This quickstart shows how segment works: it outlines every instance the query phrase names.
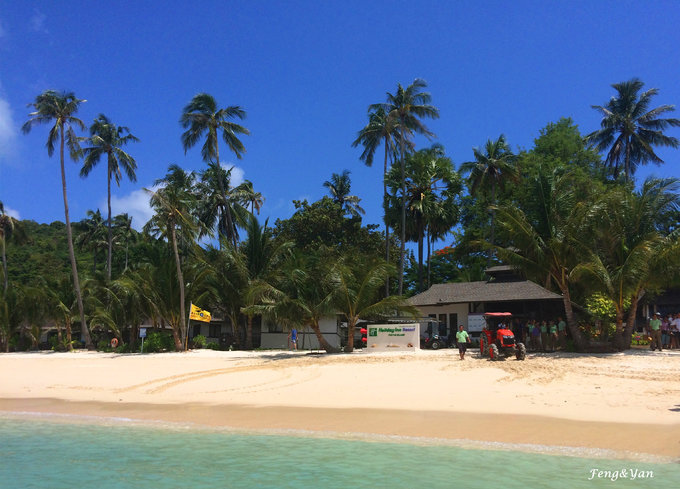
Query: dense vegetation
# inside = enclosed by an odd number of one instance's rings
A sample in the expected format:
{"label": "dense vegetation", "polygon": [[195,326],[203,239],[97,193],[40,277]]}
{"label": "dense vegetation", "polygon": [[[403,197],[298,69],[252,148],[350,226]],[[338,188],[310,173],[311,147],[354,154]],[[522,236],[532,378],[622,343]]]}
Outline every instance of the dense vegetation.
{"label": "dense vegetation", "polygon": [[[236,105],[220,109],[212,95],[198,94],[182,109],[180,138],[187,153],[200,143],[205,169],[197,174],[172,165],[148,193],[154,214],[141,233],[134,230],[129,216],[89,211],[83,219],[69,225],[66,185],[62,178],[66,223],[41,224],[10,218],[0,203],[0,243],[3,258],[0,309],[0,341],[3,350],[37,347],[43,325],[56,326],[55,348],[72,348],[74,331],[88,348],[116,337],[122,350],[135,349],[139,327],[147,318],[172,330],[170,342],[154,341],[179,350],[187,347],[187,306],[194,302],[229,322],[238,348],[253,348],[253,324],[262,317],[288,328],[310,326],[325,349],[334,351],[319,330],[319,320],[328,314],[342,314],[350,327],[349,351],[357,319],[416,313],[403,297],[424,290],[434,282],[482,280],[486,266],[502,263],[515,265],[529,278],[562,295],[567,322],[576,348],[585,349],[595,332],[578,327],[580,321],[611,320],[611,344],[618,349],[629,348],[637,311],[645,300],[680,281],[679,181],[672,179],[635,181],[635,171],[642,165],[663,163],[653,150],[655,146],[678,147],[678,140],[663,131],[680,125],[679,119],[661,119],[673,106],[650,107],[656,88],[639,93],[643,86],[639,79],[613,85],[617,93],[605,106],[594,106],[603,116],[601,129],[583,137],[572,119],[562,118],[539,130],[532,148],[514,152],[503,134],[472,150],[471,160],[456,167],[440,144],[416,149],[414,135],[436,138],[422,120],[440,116],[423,80],[417,80],[369,108],[368,120],[352,144],[363,148],[360,159],[370,166],[381,147],[383,151],[385,229],[362,223],[361,197],[351,194],[350,172],[334,173],[323,184],[329,195],[315,202],[295,201],[295,214],[272,225],[255,217],[265,200],[250,181],[233,187],[230,172],[221,165],[220,149],[241,157],[246,148],[240,138],[250,133],[237,121],[245,121],[246,111]],[[122,146],[138,141],[129,130],[100,115],[91,125],[89,138],[76,135],[85,125],[75,117],[80,100],[72,94],[49,91],[38,96],[24,129],[50,123],[48,154],[58,148],[63,169],[65,147],[75,161],[83,159],[82,176],[92,172],[101,158],[106,157],[109,203],[112,181],[119,183],[123,172],[134,181],[137,162]],[[406,253],[405,243],[416,243],[417,253]],[[212,236],[215,246],[198,245]]]}

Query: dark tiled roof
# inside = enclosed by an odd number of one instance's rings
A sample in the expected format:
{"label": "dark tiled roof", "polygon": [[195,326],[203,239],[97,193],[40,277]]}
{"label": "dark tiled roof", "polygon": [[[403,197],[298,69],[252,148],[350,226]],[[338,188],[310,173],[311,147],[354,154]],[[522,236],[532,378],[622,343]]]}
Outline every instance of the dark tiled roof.
{"label": "dark tiled roof", "polygon": [[496,265],[485,269],[485,272],[488,273],[502,272],[509,271],[518,272],[519,270],[518,268],[511,265]]}
{"label": "dark tiled roof", "polygon": [[562,300],[561,296],[550,291],[531,281],[495,282],[479,281],[473,282],[436,284],[426,291],[409,299],[410,303],[415,306],[435,305],[445,303],[494,302],[524,300]]}

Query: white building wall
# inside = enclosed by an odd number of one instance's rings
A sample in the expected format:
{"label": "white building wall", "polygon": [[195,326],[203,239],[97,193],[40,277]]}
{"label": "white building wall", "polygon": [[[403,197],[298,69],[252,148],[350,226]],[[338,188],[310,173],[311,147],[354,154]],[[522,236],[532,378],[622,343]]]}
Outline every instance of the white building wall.
{"label": "white building wall", "polygon": [[[279,348],[284,349],[288,349],[288,331],[280,332],[269,332],[270,329],[277,329],[271,328],[268,324],[264,324],[262,329],[261,338],[261,348],[270,348],[274,349]],[[339,328],[337,326],[337,321],[335,317],[323,318],[320,322],[320,330],[323,335],[330,345],[339,348],[340,344]],[[298,349],[319,349],[319,344],[316,335],[311,328],[298,329]]]}
{"label": "white building wall", "polygon": [[[460,304],[450,304],[439,306],[419,306],[418,308],[421,312],[422,316],[428,316],[433,313],[436,317],[438,320],[440,314],[446,314],[447,327],[451,328],[453,326],[455,331],[459,325],[463,325],[467,330],[468,324],[468,303],[462,303]],[[449,320],[449,314],[457,314],[457,325],[453,325],[448,324]]]}

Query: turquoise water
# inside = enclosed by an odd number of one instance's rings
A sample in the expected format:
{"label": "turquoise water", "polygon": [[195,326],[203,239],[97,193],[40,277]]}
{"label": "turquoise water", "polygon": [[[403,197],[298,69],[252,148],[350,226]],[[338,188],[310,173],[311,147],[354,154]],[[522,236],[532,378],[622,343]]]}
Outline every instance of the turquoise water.
{"label": "turquoise water", "polygon": [[[136,489],[267,488],[325,489],[342,488],[399,489],[428,488],[498,489],[569,488],[677,488],[680,484],[680,465],[548,455],[512,451],[472,449],[438,445],[378,442],[310,437],[216,432],[176,426],[152,427],[133,424],[111,426],[0,417],[0,487],[10,489],[132,488]],[[631,468],[653,473],[653,478],[632,480]],[[612,472],[609,477],[590,478],[592,469]],[[620,477],[611,481],[617,470]]]}

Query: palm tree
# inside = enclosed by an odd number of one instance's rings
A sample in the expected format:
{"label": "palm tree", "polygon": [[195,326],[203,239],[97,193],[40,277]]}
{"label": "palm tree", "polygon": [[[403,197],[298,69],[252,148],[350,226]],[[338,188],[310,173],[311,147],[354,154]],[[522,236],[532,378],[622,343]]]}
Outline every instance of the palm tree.
{"label": "palm tree", "polygon": [[69,254],[80,316],[82,337],[89,349],[93,347],[86,322],[73,244],[72,233],[69,215],[64,160],[64,146],[68,146],[71,157],[75,162],[80,157],[81,151],[73,125],[85,131],[84,123],[74,115],[85,100],[77,99],[72,91],[59,93],[52,90],[47,90],[36,97],[35,102],[28,105],[36,110],[29,114],[29,119],[22,127],[23,133],[29,133],[34,125],[55,123],[50,129],[46,146],[50,158],[53,154],[58,140],[60,145],[60,157],[62,188]]}
{"label": "palm tree", "polygon": [[488,140],[483,153],[479,148],[472,148],[476,160],[461,164],[460,173],[470,175],[468,180],[471,195],[476,195],[479,190],[490,191],[491,210],[490,215],[490,242],[491,246],[488,257],[488,266],[491,266],[493,247],[495,243],[495,210],[498,187],[503,188],[507,180],[517,178],[517,171],[515,166],[516,156],[512,153],[504,135],[500,135],[496,141]]}
{"label": "palm tree", "polygon": [[9,282],[6,252],[6,245],[8,239],[19,225],[19,221],[5,212],[4,202],[0,201],[0,245],[2,248],[2,255],[3,287],[3,294],[6,294],[9,286]]}
{"label": "palm tree", "polygon": [[104,235],[104,225],[100,210],[98,208],[97,211],[87,210],[87,218],[80,221],[77,226],[80,228],[80,233],[76,238],[75,243],[82,250],[87,248],[91,248],[93,253],[93,263],[92,276],[96,274],[98,251],[107,246],[107,241]]}
{"label": "palm tree", "polygon": [[131,224],[133,218],[126,213],[122,213],[114,217],[114,228],[118,239],[125,243],[125,255],[124,270],[128,270],[128,264],[129,244],[137,239],[137,234],[133,229]]}
{"label": "palm tree", "polygon": [[206,227],[206,232],[216,228],[218,236],[224,236],[235,246],[238,242],[239,236],[238,227],[245,227],[248,219],[248,212],[244,206],[250,203],[251,193],[247,185],[242,184],[235,188],[231,187],[230,179],[233,167],[228,170],[214,163],[209,163],[207,169],[201,172],[200,181],[197,185],[197,192],[201,197],[197,211],[199,219]]}
{"label": "palm tree", "polygon": [[140,141],[124,126],[115,126],[105,115],[100,114],[90,127],[90,137],[85,139],[91,146],[83,149],[85,157],[83,166],[80,173],[80,177],[87,177],[92,170],[99,162],[104,154],[107,158],[107,193],[108,215],[107,225],[108,229],[107,279],[111,281],[112,254],[113,240],[111,206],[111,183],[112,177],[119,187],[122,176],[121,167],[131,181],[136,182],[136,176],[135,171],[137,167],[135,159],[122,149],[127,143]]}
{"label": "palm tree", "polygon": [[[173,164],[169,168],[165,177],[156,181],[155,185],[163,186],[155,192],[145,189],[151,196],[150,203],[154,213],[151,219],[145,226],[145,231],[156,236],[161,236],[169,240],[174,255],[180,302],[179,329],[185,339],[187,332],[186,328],[185,299],[185,286],[178,246],[178,231],[193,241],[193,237],[198,231],[199,226],[195,221],[192,214],[196,198],[192,191],[195,178],[193,172],[187,173],[178,166]],[[177,347],[182,348],[183,340]]]}
{"label": "palm tree", "polygon": [[[368,167],[372,166],[374,155],[380,145],[383,144],[385,149],[383,177],[383,205],[386,210],[388,197],[386,177],[388,172],[388,157],[391,161],[395,158],[396,150],[396,142],[399,138],[398,120],[388,116],[385,107],[379,106],[368,111],[369,120],[368,124],[360,130],[355,140],[352,144],[352,148],[362,145],[364,149],[360,158]],[[390,245],[389,232],[389,223],[385,218],[385,230],[386,248],[385,253],[386,261],[389,262],[390,257],[389,249]],[[386,283],[386,294],[389,295],[389,278]]]}
{"label": "palm tree", "polygon": [[407,142],[411,141],[414,134],[420,134],[430,138],[435,136],[419,119],[426,117],[435,119],[439,117],[439,110],[430,104],[431,94],[422,91],[427,85],[423,79],[415,79],[413,83],[405,88],[399,83],[395,94],[387,93],[387,103],[371,105],[370,110],[377,110],[382,107],[391,119],[398,121],[400,149],[400,161],[402,176],[401,232],[399,278],[399,295],[403,294],[403,278],[405,254],[406,210],[405,167],[405,161]]}
{"label": "palm tree", "polygon": [[[429,228],[429,222],[434,219],[438,212],[439,223],[443,227],[445,217],[448,225],[447,232],[455,225],[458,219],[458,207],[456,201],[461,189],[460,177],[454,169],[450,158],[445,156],[444,148],[440,145],[436,144],[430,148],[422,150],[407,156],[405,167],[406,209],[408,217],[407,240],[418,242],[418,291],[423,290],[423,256],[424,240]],[[397,190],[402,184],[399,168],[393,167],[387,177],[389,187],[396,201]],[[443,232],[443,228],[438,231]]]}
{"label": "palm tree", "polygon": [[241,187],[243,191],[243,197],[247,203],[251,204],[251,214],[255,214],[255,211],[259,215],[261,209],[264,203],[264,198],[262,194],[254,190],[252,182],[246,179],[239,187]]}
{"label": "palm tree", "polygon": [[616,180],[623,169],[626,180],[630,179],[639,165],[643,165],[650,162],[660,165],[664,161],[654,153],[653,146],[660,146],[678,148],[680,142],[677,138],[664,135],[663,131],[669,127],[680,127],[680,120],[673,118],[658,118],[662,114],[676,110],[673,105],[663,105],[650,110],[651,99],[660,91],[655,88],[639,93],[645,83],[636,78],[611,85],[617,92],[616,96],[611,98],[605,106],[594,105],[593,108],[602,114],[601,129],[588,134],[585,139],[599,151],[604,151],[609,148],[605,162]]}
{"label": "palm tree", "polygon": [[[667,215],[676,213],[680,204],[680,182],[676,179],[656,179],[648,178],[637,193],[621,187],[616,187],[602,197],[590,210],[593,226],[589,233],[596,238],[588,259],[578,267],[578,272],[594,278],[602,293],[613,302],[616,310],[616,330],[614,338],[614,346],[621,350],[629,348],[634,328],[638,304],[648,289],[663,286],[669,269],[677,264],[680,248],[678,233],[665,235],[659,230],[657,223],[662,222]],[[628,317],[624,325],[625,310],[628,309]]]}
{"label": "palm tree", "polygon": [[539,172],[538,176],[528,183],[537,202],[538,215],[530,217],[521,208],[514,206],[503,206],[496,209],[499,228],[510,245],[504,248],[497,245],[493,245],[501,259],[520,268],[528,277],[549,287],[553,282],[562,294],[566,320],[577,350],[585,348],[586,342],[579,329],[573,313],[572,298],[572,290],[576,277],[576,268],[582,261],[584,244],[580,241],[583,235],[585,212],[592,202],[592,196],[574,191],[574,182],[570,174],[562,175],[556,170],[551,175]]}
{"label": "palm tree", "polygon": [[358,196],[350,195],[351,183],[349,170],[344,170],[342,174],[333,173],[330,180],[323,183],[323,186],[327,188],[332,199],[338,204],[349,214],[353,217],[359,217],[360,214],[365,214],[365,210],[358,204],[361,200]]}
{"label": "palm tree", "polygon": [[419,312],[409,304],[403,296],[391,296],[380,298],[380,290],[385,282],[386,276],[394,273],[394,267],[386,262],[374,263],[368,263],[354,256],[349,259],[342,260],[336,264],[329,277],[333,294],[333,304],[335,311],[346,318],[348,327],[348,337],[345,352],[352,352],[354,345],[354,332],[359,319],[368,319],[392,316],[396,314],[416,316]]}
{"label": "palm tree", "polygon": [[[246,128],[229,120],[235,118],[243,120],[247,114],[240,106],[229,106],[223,109],[218,109],[216,99],[207,93],[199,93],[184,107],[180,122],[185,131],[181,137],[182,143],[185,153],[196,144],[205,136],[205,141],[201,153],[204,161],[220,167],[219,142],[219,135],[239,160],[246,150],[238,135],[251,133]],[[218,177],[217,181],[223,202],[227,201],[226,191],[222,179]],[[227,216],[228,227],[233,227],[231,213],[228,207],[223,209]]]}

